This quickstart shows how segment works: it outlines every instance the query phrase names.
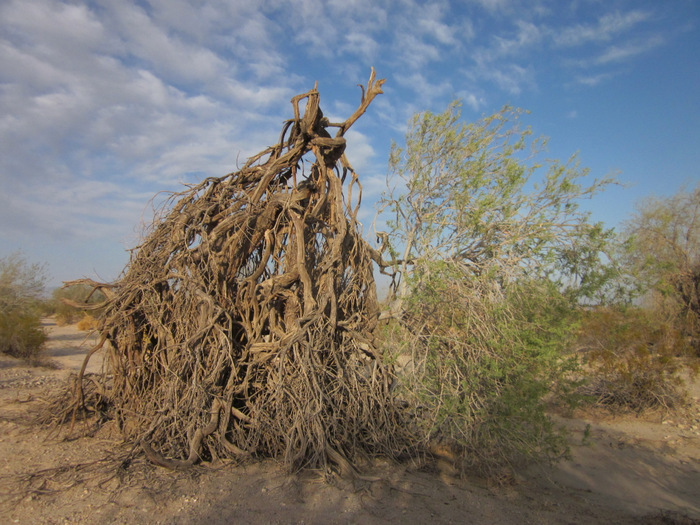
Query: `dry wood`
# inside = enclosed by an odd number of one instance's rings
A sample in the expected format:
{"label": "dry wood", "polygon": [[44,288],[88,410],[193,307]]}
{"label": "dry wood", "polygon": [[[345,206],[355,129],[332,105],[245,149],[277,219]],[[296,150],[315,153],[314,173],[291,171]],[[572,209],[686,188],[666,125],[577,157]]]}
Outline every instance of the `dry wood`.
{"label": "dry wood", "polygon": [[[380,257],[362,238],[356,216],[358,208],[343,196],[344,182],[349,174],[348,188],[361,188],[356,174],[346,159],[344,134],[383,89],[373,70],[357,111],[343,123],[333,125],[322,115],[317,88],[292,99],[294,118],[284,124],[279,143],[252,157],[240,170],[220,178],[210,178],[172,197],[140,246],[134,249],[122,277],[114,284],[87,283],[108,293],[99,330],[106,344],[108,367],[102,378],[114,414],[126,438],[139,445],[148,458],[158,465],[179,469],[203,460],[265,456],[280,457],[290,468],[338,466],[347,469],[345,462],[365,453],[399,454],[403,449],[401,416],[389,391],[394,375],[377,354],[372,337],[379,316],[372,260]],[[85,404],[83,389],[78,385],[72,410]],[[334,138],[327,129],[338,128]],[[313,153],[313,162],[303,157]]]}

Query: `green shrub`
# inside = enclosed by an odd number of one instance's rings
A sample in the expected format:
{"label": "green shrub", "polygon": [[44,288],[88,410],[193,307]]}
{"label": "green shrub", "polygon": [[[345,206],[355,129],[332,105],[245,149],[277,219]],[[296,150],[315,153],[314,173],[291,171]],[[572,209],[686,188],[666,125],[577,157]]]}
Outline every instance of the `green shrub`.
{"label": "green shrub", "polygon": [[[554,390],[564,392],[571,390],[569,371],[576,365],[574,360],[562,358],[562,349],[566,347],[575,330],[575,312],[570,302],[549,283],[530,282],[506,287],[487,287],[482,281],[466,282],[445,271],[433,272],[409,297],[401,329],[397,324],[388,325],[383,335],[386,353],[399,364],[399,396],[416,409],[416,430],[425,443],[447,442],[464,457],[463,466],[487,474],[524,462],[556,459],[566,454],[567,448],[562,430],[555,427],[546,413],[546,396]],[[397,331],[403,331],[404,344],[399,347]]]}
{"label": "green shrub", "polygon": [[627,272],[635,278],[641,291],[646,292],[646,300],[666,314],[673,314],[675,326],[689,338],[696,356],[700,358],[700,220],[700,182],[691,190],[683,189],[671,197],[650,197],[638,203],[637,212],[626,223],[622,236],[624,242],[620,258]]}
{"label": "green shrub", "polygon": [[40,316],[30,309],[25,311],[19,310],[7,313],[3,313],[0,317],[0,346],[2,352],[17,357],[32,360],[38,359],[47,338],[41,324]]}
{"label": "green shrub", "polygon": [[590,401],[614,411],[633,411],[640,412],[647,409],[658,409],[671,410],[684,405],[687,397],[679,373],[684,367],[683,357],[692,353],[690,341],[671,321],[665,319],[655,311],[635,307],[623,308],[596,308],[585,314],[581,327],[578,344],[584,353],[588,379],[579,391],[589,397]]}
{"label": "green shrub", "polygon": [[40,295],[43,291],[45,278],[43,265],[29,264],[21,254],[16,253],[0,260],[0,351],[16,357],[32,360],[37,359],[42,351],[46,336],[41,325]]}

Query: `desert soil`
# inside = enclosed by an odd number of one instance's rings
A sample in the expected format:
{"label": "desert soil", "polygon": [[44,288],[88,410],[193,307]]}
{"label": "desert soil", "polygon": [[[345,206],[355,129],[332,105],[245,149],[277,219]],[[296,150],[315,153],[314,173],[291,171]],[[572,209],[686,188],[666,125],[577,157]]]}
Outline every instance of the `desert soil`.
{"label": "desert soil", "polygon": [[[644,418],[591,415],[556,419],[569,429],[573,459],[553,466],[531,468],[500,484],[456,477],[448,465],[438,463],[419,465],[377,461],[364,472],[380,481],[345,481],[312,471],[290,476],[272,460],[176,474],[138,461],[123,470],[101,460],[126,450],[108,424],[92,436],[66,440],[34,420],[44,402],[58,395],[68,376],[78,370],[94,340],[72,326],[59,327],[49,318],[43,322],[50,336],[48,351],[52,367],[29,367],[15,359],[0,354],[0,523],[215,523],[377,524],[382,523],[571,523],[700,523],[700,380],[689,382],[694,405],[684,417],[664,415]],[[93,358],[89,372],[99,372],[100,358]]]}

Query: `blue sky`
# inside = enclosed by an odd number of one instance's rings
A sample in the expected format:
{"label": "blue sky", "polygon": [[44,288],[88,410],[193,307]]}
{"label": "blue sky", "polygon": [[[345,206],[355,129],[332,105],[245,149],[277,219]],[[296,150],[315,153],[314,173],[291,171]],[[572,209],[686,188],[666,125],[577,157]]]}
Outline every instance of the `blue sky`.
{"label": "blue sky", "polygon": [[0,15],[0,258],[20,249],[32,261],[48,264],[51,286],[73,278],[115,279],[128,260],[128,248],[136,246],[143,224],[151,221],[150,199],[158,192],[182,190],[182,184],[235,171],[244,159],[276,141],[283,121],[291,116],[290,97],[309,90],[318,80],[322,110],[334,120],[346,119],[359,102],[359,83],[366,83],[371,66],[387,80],[384,92],[348,134],[348,156],[364,184],[362,220],[368,233],[375,213],[373,205],[383,188],[391,139],[401,143],[409,117],[419,110],[441,111],[455,98],[463,99],[463,117],[470,122],[509,104],[532,111],[523,121],[537,133],[550,137],[548,156],[564,160],[576,152],[595,178],[615,172],[626,187],[614,187],[587,205],[595,218],[615,227],[633,212],[635,201],[650,195],[669,195],[700,180],[700,2],[696,0],[476,0],[424,2],[413,0],[266,0],[97,0],[1,0]]}

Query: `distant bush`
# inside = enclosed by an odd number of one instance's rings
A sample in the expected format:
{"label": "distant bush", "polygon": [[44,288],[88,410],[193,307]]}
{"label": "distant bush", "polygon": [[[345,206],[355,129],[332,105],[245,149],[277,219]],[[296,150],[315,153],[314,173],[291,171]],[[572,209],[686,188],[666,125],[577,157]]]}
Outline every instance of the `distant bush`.
{"label": "distant bush", "polygon": [[0,351],[16,357],[33,360],[38,358],[42,350],[47,337],[41,325],[41,295],[44,289],[45,277],[45,270],[42,265],[34,264],[29,264],[21,254],[16,253],[7,257],[0,259]]}
{"label": "distant bush", "polygon": [[683,190],[668,198],[649,198],[639,203],[637,212],[627,223],[623,232],[624,248],[622,260],[627,270],[637,281],[641,290],[647,292],[647,300],[657,309],[673,314],[675,326],[691,340],[696,356],[700,357],[700,220],[700,182],[691,191]]}
{"label": "distant bush", "polygon": [[586,383],[580,390],[591,402],[614,411],[632,411],[639,412],[649,409],[673,410],[684,405],[687,398],[679,372],[684,369],[684,361],[680,358],[692,354],[692,348],[688,337],[669,320],[665,320],[657,311],[635,307],[621,308],[606,307],[596,309],[586,313],[580,328],[579,347],[583,350],[588,376]]}
{"label": "distant bush", "polygon": [[[103,294],[99,291],[93,291],[93,288],[86,285],[80,284],[58,289],[53,292],[52,302],[57,324],[64,325],[77,323],[83,320],[86,315],[85,311],[72,305],[64,303],[63,299],[79,304],[93,305],[104,302],[105,298]],[[92,311],[90,318],[100,314],[100,310]]]}
{"label": "distant bush", "polygon": [[97,329],[97,319],[89,314],[84,314],[83,318],[76,324],[77,329],[83,331],[91,331]]}

